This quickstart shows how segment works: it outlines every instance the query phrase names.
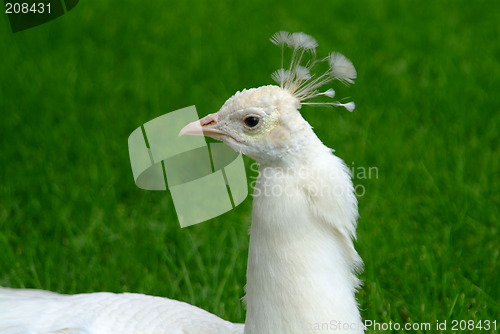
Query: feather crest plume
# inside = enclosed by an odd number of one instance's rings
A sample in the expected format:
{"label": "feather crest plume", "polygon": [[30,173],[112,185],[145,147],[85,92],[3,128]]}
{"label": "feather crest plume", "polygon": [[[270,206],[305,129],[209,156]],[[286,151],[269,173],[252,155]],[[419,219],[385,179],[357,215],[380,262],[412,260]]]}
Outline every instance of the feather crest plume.
{"label": "feather crest plume", "polygon": [[[337,80],[346,85],[354,84],[357,74],[355,69],[351,61],[343,55],[337,52],[333,52],[323,59],[317,60],[316,55],[317,41],[311,36],[301,32],[291,33],[284,31],[279,31],[270,38],[270,41],[281,48],[282,55],[281,60],[281,68],[274,72],[271,76],[273,80],[279,84],[281,88],[288,90],[291,94],[298,98],[301,104],[306,105],[320,105],[341,106],[352,112],[355,107],[354,102],[342,103],[338,101],[332,102],[303,102],[315,97],[324,96],[331,98],[335,97],[335,91],[331,88],[323,92],[318,91],[320,87],[332,81]],[[325,61],[328,65],[328,69],[324,72],[320,74],[313,74],[313,70],[315,66]],[[284,58],[285,48],[290,48],[292,51],[290,66],[285,69],[284,62]]]}

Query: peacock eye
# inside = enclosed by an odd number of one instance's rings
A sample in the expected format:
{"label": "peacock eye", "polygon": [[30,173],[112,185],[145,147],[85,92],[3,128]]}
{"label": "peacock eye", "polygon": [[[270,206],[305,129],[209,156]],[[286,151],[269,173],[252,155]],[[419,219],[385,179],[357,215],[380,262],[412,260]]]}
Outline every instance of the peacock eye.
{"label": "peacock eye", "polygon": [[255,116],[249,116],[244,119],[244,122],[247,127],[252,128],[256,127],[259,124],[260,120],[261,119]]}

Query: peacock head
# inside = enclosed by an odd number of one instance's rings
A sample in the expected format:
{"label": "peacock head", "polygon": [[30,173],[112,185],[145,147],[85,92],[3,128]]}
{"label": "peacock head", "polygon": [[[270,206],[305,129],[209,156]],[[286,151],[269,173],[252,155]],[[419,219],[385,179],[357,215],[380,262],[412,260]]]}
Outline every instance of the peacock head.
{"label": "peacock head", "polygon": [[[334,80],[338,80],[347,85],[354,83],[356,76],[356,71],[350,60],[338,53],[333,53],[322,59],[316,59],[316,48],[318,44],[314,38],[301,32],[291,34],[281,31],[271,37],[271,42],[281,47],[283,56],[285,47],[292,48],[291,64],[289,69],[281,68],[273,73],[272,77],[280,86],[272,85],[244,90],[235,94],[227,100],[218,112],[210,114],[198,121],[189,124],[182,129],[179,135],[204,135],[224,142],[233,149],[250,157],[261,163],[281,160],[299,149],[303,145],[304,137],[300,135],[314,135],[309,124],[302,117],[298,110],[304,105],[317,105],[343,107],[350,111],[354,110],[354,102],[341,103],[340,101],[330,102],[306,102],[311,99],[322,97],[334,98],[336,92],[331,88],[325,91],[319,91],[320,87]],[[317,64],[327,62],[328,69],[317,76],[313,72]],[[305,65],[301,64],[307,59]]]}

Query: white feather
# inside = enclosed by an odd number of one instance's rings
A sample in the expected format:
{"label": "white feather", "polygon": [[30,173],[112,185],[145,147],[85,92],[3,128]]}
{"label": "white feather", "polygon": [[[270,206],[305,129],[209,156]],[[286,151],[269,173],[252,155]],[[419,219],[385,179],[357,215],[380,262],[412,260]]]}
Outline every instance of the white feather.
{"label": "white feather", "polygon": [[314,103],[312,102],[305,102],[307,103],[302,103],[303,105],[320,106],[327,106],[342,107],[346,108],[349,112],[353,112],[355,108],[355,103],[353,102],[344,103],[338,102],[318,102]]}
{"label": "white feather", "polygon": [[357,75],[356,71],[351,61],[341,54],[336,52],[334,52],[329,55],[328,59],[334,78],[344,83],[354,84],[354,79],[356,79]]}
{"label": "white feather", "polygon": [[349,112],[353,112],[355,108],[355,103],[351,101],[351,102],[346,103],[341,105],[342,106],[348,110]]}
{"label": "white feather", "polygon": [[280,46],[286,44],[288,44],[290,36],[290,33],[285,31],[280,31],[276,33],[270,38],[270,40],[271,42],[276,45]]}
{"label": "white feather", "polygon": [[[336,52],[331,53],[321,61],[317,61],[315,57],[316,53],[315,49],[318,45],[317,41],[311,36],[301,32],[291,34],[287,32],[281,31],[272,36],[270,40],[275,44],[282,47],[281,69],[272,74],[273,80],[296,97],[302,104],[342,106],[350,111],[354,111],[354,103],[343,104],[339,102],[333,103],[327,102],[323,103],[319,102],[312,103],[302,102],[323,95],[328,97],[332,97],[336,94],[332,88],[324,92],[318,92],[319,88],[334,80],[337,80],[347,85],[353,84],[357,76],[356,71],[351,61],[341,54]],[[289,70],[283,70],[284,54],[284,45],[286,44],[293,49]],[[312,75],[311,71],[318,63],[324,61],[328,62],[329,68],[323,74],[317,75]],[[309,54],[310,58],[305,65],[301,65]]]}
{"label": "white feather", "polygon": [[332,98],[335,96],[335,92],[334,90],[330,88],[331,89],[329,89],[322,94],[326,96]]}
{"label": "white feather", "polygon": [[299,65],[295,70],[296,79],[299,81],[303,81],[311,79],[311,77],[312,77],[308,68],[304,67]]}
{"label": "white feather", "polygon": [[320,95],[326,96],[330,98],[333,98],[335,95],[335,89],[334,91],[331,87],[330,89],[326,90],[328,91],[317,93],[316,96],[322,96]]}
{"label": "white feather", "polygon": [[0,333],[5,334],[61,334],[134,334],[143,333],[166,334],[182,333],[189,334],[242,334],[244,329],[243,324],[233,324],[203,310],[185,303],[169,299],[130,293],[117,294],[109,293],[97,293],[73,295],[64,295],[38,290],[20,290],[0,288]]}
{"label": "white feather", "polygon": [[[362,333],[362,324],[354,297],[354,293],[359,284],[354,272],[361,267],[361,261],[353,247],[351,239],[354,235],[357,215],[357,208],[347,167],[317,140],[313,140],[315,145],[303,145],[311,153],[303,157],[307,165],[291,166],[285,169],[279,167],[261,166],[254,201],[246,290],[247,313],[245,334],[271,333],[282,334],[325,333]],[[352,330],[338,331],[323,324],[342,323],[349,324]],[[323,330],[315,332],[311,329],[320,325]]]}
{"label": "white feather", "polygon": [[302,32],[298,32],[291,34],[287,40],[287,44],[292,48],[300,49],[313,50],[318,46],[318,44],[316,40],[311,36]]}
{"label": "white feather", "polygon": [[274,72],[273,72],[271,76],[273,80],[281,86],[288,80],[289,80],[291,74],[289,70],[286,70],[282,68]]}

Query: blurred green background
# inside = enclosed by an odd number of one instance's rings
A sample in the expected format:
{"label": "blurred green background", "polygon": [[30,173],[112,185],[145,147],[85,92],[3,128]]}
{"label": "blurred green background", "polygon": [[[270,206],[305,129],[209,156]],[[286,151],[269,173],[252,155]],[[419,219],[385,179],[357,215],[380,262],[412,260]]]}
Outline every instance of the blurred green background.
{"label": "blurred green background", "polygon": [[215,111],[237,90],[271,84],[270,73],[279,67],[280,51],[267,40],[277,30],[304,31],[318,39],[320,56],[334,50],[344,53],[357,67],[359,80],[349,89],[336,85],[340,96],[351,96],[359,108],[352,114],[340,109],[303,108],[302,114],[313,125],[318,136],[352,167],[376,167],[379,177],[354,179],[361,190],[357,249],[365,262],[364,287],[357,293],[363,318],[382,322],[415,323],[458,320],[494,320],[500,318],[499,245],[499,175],[500,1],[475,1],[262,1],[96,1],[86,0],[62,17],[40,26],[13,35],[5,14],[0,14],[0,286],[39,288],[68,293],[103,291],[130,291],[164,296],[192,303],[231,321],[244,322],[244,308],[240,300],[244,291],[251,199],[219,218],[181,230],[168,192],[146,192],[134,186],[127,149],[127,136],[139,125],[162,114],[194,104],[201,116]]}

